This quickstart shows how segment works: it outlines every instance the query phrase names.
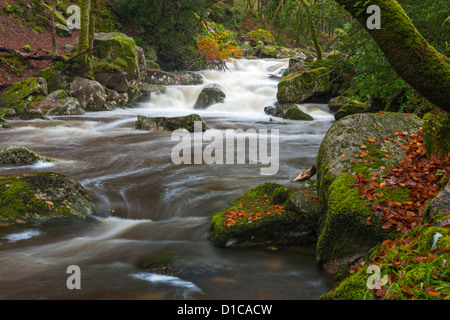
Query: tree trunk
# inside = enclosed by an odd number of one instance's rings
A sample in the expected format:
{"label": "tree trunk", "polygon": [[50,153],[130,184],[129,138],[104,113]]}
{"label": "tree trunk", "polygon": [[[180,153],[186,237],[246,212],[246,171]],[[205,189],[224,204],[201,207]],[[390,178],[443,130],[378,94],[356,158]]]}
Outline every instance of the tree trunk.
{"label": "tree trunk", "polygon": [[56,0],[53,0],[52,3],[52,50],[53,54],[57,55],[57,48],[56,37],[55,18],[56,4]]}
{"label": "tree trunk", "polygon": [[[399,76],[428,100],[445,111],[450,112],[450,59],[437,51],[430,45],[427,42],[415,27],[400,5],[394,0],[373,0],[364,6],[365,1],[351,0],[336,0],[336,2],[342,5],[353,17],[357,19],[373,38],[384,53],[386,58],[395,70]],[[375,5],[379,7],[381,12],[381,29],[369,29],[367,26],[367,20],[371,15],[366,13],[368,5]]]}
{"label": "tree trunk", "polygon": [[77,51],[79,52],[84,50],[89,47],[89,18],[90,4],[90,0],[81,0],[79,1],[80,5],[80,9],[81,13],[80,20],[80,25],[79,38],[78,47]]}
{"label": "tree trunk", "polygon": [[300,0],[306,8],[307,10],[307,18],[310,30],[312,40],[314,44],[317,60],[321,60],[322,58],[322,51],[319,42],[318,43],[317,32],[315,26],[310,8],[310,7],[306,2],[305,0]]}
{"label": "tree trunk", "polygon": [[91,6],[89,17],[89,47],[93,47],[95,30],[95,10],[97,2],[96,0],[90,0],[90,8]]}

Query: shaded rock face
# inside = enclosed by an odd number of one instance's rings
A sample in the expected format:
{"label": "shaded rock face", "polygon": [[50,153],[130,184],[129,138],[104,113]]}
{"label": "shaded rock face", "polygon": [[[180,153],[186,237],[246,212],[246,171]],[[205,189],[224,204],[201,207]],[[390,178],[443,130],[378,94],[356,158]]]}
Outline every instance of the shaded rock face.
{"label": "shaded rock face", "polygon": [[[334,123],[329,129],[321,143],[317,157],[317,189],[320,201],[322,220],[317,246],[316,258],[321,264],[338,265],[344,263],[351,257],[363,256],[377,243],[393,236],[394,231],[381,229],[383,223],[381,217],[375,217],[368,204],[370,200],[360,198],[360,193],[355,185],[355,175],[360,174],[369,177],[376,173],[382,178],[384,170],[395,166],[405,155],[405,151],[401,148],[401,144],[407,144],[406,140],[397,144],[388,139],[399,139],[394,133],[394,129],[402,132],[415,133],[420,130],[422,122],[418,117],[396,113],[384,114],[358,114],[345,117]],[[399,188],[380,193],[379,201],[391,200],[399,202],[410,201],[408,189]],[[371,223],[366,225],[366,218],[371,215]],[[353,162],[356,159],[366,161],[363,163]],[[367,154],[363,158],[359,157],[363,151]]]}
{"label": "shaded rock face", "polygon": [[0,152],[0,164],[7,164],[30,165],[40,161],[49,162],[55,161],[52,159],[44,156],[37,153],[29,148],[24,146],[19,146],[13,145],[3,148]]}
{"label": "shaded rock face", "polygon": [[191,115],[176,117],[149,117],[138,115],[138,119],[135,124],[135,128],[139,130],[160,131],[173,131],[179,129],[185,129],[190,132],[194,132],[195,122],[202,122],[202,131],[206,131],[206,125],[198,114],[189,114]]}
{"label": "shaded rock face", "polygon": [[128,81],[127,81],[126,77],[126,73],[112,72],[100,72],[95,74],[95,80],[97,81],[104,86],[109,89],[114,90],[119,93],[124,93],[128,91],[129,87]]}
{"label": "shaded rock face", "polygon": [[96,212],[96,208],[86,191],[78,182],[71,178],[58,173],[48,172],[39,172],[26,175],[5,177],[0,177],[0,222],[10,222],[40,220],[47,220],[67,218],[85,218]]}
{"label": "shaded rock face", "polygon": [[71,95],[77,99],[83,109],[87,111],[101,111],[106,102],[104,89],[102,85],[96,81],[95,81],[80,77],[76,77],[70,86],[70,91]]}
{"label": "shaded rock face", "polygon": [[205,109],[212,105],[216,103],[224,103],[226,96],[222,89],[219,85],[215,84],[210,84],[201,91],[194,105],[194,109]]}
{"label": "shaded rock face", "polygon": [[[433,199],[431,203],[427,214],[427,218],[431,221],[438,220],[434,222],[435,225],[442,226],[450,224],[450,183],[448,183],[444,189]],[[445,217],[446,215],[445,219],[439,220],[439,218]]]}

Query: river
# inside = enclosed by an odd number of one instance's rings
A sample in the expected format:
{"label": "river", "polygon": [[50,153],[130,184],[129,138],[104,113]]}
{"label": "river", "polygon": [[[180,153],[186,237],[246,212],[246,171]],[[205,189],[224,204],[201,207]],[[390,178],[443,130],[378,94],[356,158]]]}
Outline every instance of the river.
{"label": "river", "polygon": [[[95,201],[99,209],[98,215],[85,220],[21,224],[0,228],[0,299],[155,299],[162,300],[185,299],[279,299],[315,299],[332,288],[332,280],[319,269],[314,260],[314,246],[269,246],[245,249],[217,248],[206,239],[211,214],[230,205],[230,201],[253,187],[265,182],[274,182],[295,188],[289,181],[299,172],[308,168],[315,160],[320,143],[334,119],[326,105],[303,105],[299,107],[314,116],[314,121],[293,121],[277,119],[286,124],[264,124],[271,118],[262,110],[276,101],[277,78],[268,75],[280,75],[289,60],[240,60],[230,62],[228,71],[203,70],[204,84],[192,86],[171,86],[163,93],[151,96],[150,101],[128,108],[105,112],[91,112],[81,116],[54,117],[45,120],[11,121],[13,129],[0,131],[0,146],[25,145],[40,153],[62,159],[56,163],[27,166],[0,166],[0,175],[47,171],[59,172],[72,177],[82,184]],[[171,159],[171,152],[177,142],[171,141],[171,134],[134,130],[137,115],[156,116],[186,115],[194,112],[200,114],[210,130],[222,132],[227,129],[277,129],[279,142],[279,170],[275,176],[260,175],[261,163],[229,164],[175,165]],[[192,110],[200,90],[209,83],[220,84],[226,95],[225,103],[216,104],[205,110]],[[181,272],[171,276],[161,275],[141,268],[142,261],[168,261]],[[69,275],[66,268],[71,265],[79,266],[81,273],[81,289],[69,290],[66,284]]]}

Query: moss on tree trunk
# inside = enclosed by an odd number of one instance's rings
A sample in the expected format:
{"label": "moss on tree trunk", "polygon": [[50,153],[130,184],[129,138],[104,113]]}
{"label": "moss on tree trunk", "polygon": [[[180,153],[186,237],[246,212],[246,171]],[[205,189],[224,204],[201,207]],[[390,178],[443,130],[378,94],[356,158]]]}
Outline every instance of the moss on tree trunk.
{"label": "moss on tree trunk", "polygon": [[[425,40],[415,27],[400,5],[394,0],[373,0],[369,1],[347,0],[336,0],[336,2],[342,5],[351,15],[357,19],[373,38],[384,53],[386,58],[399,75],[410,85],[432,103],[446,111],[450,111],[450,59],[437,51]],[[381,29],[369,29],[367,26],[367,19],[371,16],[367,13],[367,7],[374,4],[380,8],[381,16]]]}

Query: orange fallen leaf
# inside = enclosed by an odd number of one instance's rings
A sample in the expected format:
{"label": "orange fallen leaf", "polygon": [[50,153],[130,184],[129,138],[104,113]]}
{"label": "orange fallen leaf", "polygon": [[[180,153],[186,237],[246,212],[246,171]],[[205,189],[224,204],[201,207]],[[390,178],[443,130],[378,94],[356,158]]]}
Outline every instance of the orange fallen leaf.
{"label": "orange fallen leaf", "polygon": [[341,157],[344,158],[345,158],[345,154],[342,154]]}
{"label": "orange fallen leaf", "polygon": [[370,142],[374,142],[377,141],[373,138],[369,138],[368,141]]}
{"label": "orange fallen leaf", "polygon": [[368,146],[362,145],[361,144],[361,148],[366,149],[367,147]]}

